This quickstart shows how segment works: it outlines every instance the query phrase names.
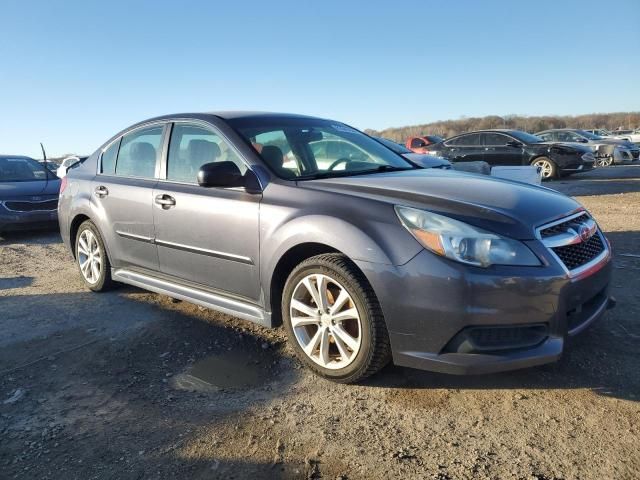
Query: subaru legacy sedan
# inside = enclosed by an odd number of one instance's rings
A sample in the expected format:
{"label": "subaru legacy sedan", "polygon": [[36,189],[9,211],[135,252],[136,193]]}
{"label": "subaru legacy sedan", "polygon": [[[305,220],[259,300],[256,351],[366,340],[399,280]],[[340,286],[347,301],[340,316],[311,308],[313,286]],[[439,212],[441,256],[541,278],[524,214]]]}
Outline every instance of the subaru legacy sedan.
{"label": "subaru legacy sedan", "polygon": [[[546,188],[447,170],[420,168],[363,133],[341,122],[298,115],[223,112],[163,116],[139,123],[116,134],[64,179],[60,194],[59,219],[62,236],[75,259],[85,286],[98,293],[120,282],[181,299],[271,327],[282,324],[299,359],[317,374],[337,382],[355,382],[377,371],[391,360],[398,365],[458,374],[486,373],[539,365],[559,359],[567,336],[580,333],[614,303],[607,292],[611,276],[611,247],[593,217],[575,200]],[[314,158],[315,143],[334,140],[351,145],[361,155]]]}

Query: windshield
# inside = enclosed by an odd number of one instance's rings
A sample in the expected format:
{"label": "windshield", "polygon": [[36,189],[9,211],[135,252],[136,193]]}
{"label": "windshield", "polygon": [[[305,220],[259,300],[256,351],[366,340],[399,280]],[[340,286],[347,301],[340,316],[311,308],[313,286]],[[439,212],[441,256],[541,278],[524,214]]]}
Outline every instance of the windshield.
{"label": "windshield", "polygon": [[392,150],[396,153],[401,154],[408,154],[413,152],[404,146],[390,140],[380,137],[374,137],[380,142]]}
{"label": "windshield", "polygon": [[520,131],[510,131],[509,134],[519,140],[527,144],[539,143],[544,141],[543,139],[535,135]]}
{"label": "windshield", "polygon": [[28,158],[16,158],[4,157],[0,159],[0,182],[18,182],[35,181],[55,178],[52,174],[47,172],[42,164],[32,159]]}
{"label": "windshield", "polygon": [[279,117],[249,117],[229,119],[228,123],[240,133],[256,150],[274,173],[282,178],[293,180],[304,180],[354,175],[416,168],[411,163],[370,137],[342,123],[319,119],[309,118],[277,116]]}

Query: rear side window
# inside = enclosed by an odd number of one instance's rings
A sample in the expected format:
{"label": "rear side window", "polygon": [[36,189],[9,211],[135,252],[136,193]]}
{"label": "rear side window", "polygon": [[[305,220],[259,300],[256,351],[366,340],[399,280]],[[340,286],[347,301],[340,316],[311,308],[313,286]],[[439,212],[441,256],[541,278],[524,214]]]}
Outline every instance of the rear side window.
{"label": "rear side window", "polygon": [[162,138],[163,126],[160,125],[137,130],[131,133],[126,135],[122,138],[116,164],[115,174],[119,176],[126,176],[144,178],[154,178],[156,169],[157,156],[160,149]]}
{"label": "rear side window", "polygon": [[481,144],[480,140],[481,136],[479,133],[464,135],[453,139],[445,143],[448,146],[478,146]]}
{"label": "rear side window", "polygon": [[212,130],[197,125],[176,123],[172,129],[167,164],[167,180],[189,183],[196,183],[198,171],[205,163],[228,161],[235,163],[243,174],[246,172],[247,168],[227,142]]}
{"label": "rear side window", "polygon": [[120,143],[120,139],[114,142],[103,152],[101,162],[101,168],[100,173],[107,175],[114,175],[115,173],[116,160]]}

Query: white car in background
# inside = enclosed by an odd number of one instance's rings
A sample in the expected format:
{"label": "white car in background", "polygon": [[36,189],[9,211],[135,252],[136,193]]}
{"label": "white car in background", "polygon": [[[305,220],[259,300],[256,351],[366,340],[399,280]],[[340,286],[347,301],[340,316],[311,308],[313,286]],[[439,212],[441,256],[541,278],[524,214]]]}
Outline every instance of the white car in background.
{"label": "white car in background", "polygon": [[85,156],[77,156],[73,155],[75,156],[70,156],[63,159],[55,173],[58,178],[62,178],[66,176],[68,169],[77,164],[81,163],[89,157]]}
{"label": "white car in background", "polygon": [[615,138],[624,139],[636,144],[640,144],[640,129],[636,129],[634,130],[614,131],[610,134]]}

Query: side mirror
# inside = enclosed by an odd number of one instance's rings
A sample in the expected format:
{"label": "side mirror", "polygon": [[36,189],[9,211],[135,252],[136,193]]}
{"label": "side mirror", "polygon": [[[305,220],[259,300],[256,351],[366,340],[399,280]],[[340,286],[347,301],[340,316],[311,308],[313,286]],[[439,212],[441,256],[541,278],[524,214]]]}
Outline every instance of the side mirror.
{"label": "side mirror", "polygon": [[522,143],[516,140],[511,140],[507,142],[506,145],[511,147],[518,148],[522,147],[523,145]]}
{"label": "side mirror", "polygon": [[207,163],[201,166],[197,176],[198,184],[203,187],[218,187],[227,188],[244,186],[245,183],[244,178],[238,167],[234,162],[228,161]]}
{"label": "side mirror", "polygon": [[584,138],[580,138],[579,137],[578,142],[583,143],[588,143],[588,140]]}

